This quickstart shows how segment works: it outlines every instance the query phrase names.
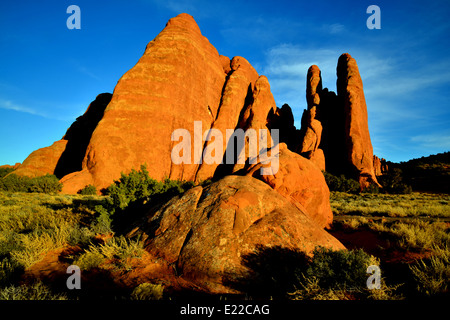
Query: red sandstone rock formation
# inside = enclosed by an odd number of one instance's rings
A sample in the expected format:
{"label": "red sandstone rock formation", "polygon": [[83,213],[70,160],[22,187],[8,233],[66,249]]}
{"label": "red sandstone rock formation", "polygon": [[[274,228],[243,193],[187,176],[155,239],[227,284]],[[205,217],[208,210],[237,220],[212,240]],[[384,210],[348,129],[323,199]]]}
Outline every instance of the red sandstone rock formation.
{"label": "red sandstone rock formation", "polygon": [[376,178],[373,167],[373,150],[369,133],[367,108],[364,96],[363,86],[358,67],[355,60],[347,53],[343,53],[338,60],[337,73],[337,87],[338,95],[344,99],[345,127],[348,160],[351,165],[353,170],[359,175],[359,181],[363,189],[371,184],[379,185]]}
{"label": "red sandstone rock formation", "polygon": [[41,148],[32,152],[23,162],[13,173],[17,175],[24,176],[34,177],[41,176],[48,174],[54,174],[57,165],[59,160],[65,149],[68,142],[67,140],[58,140],[48,147]]}
{"label": "red sandstone rock formation", "polygon": [[307,77],[307,81],[306,94],[308,109],[312,108],[314,106],[318,106],[320,103],[320,94],[322,90],[322,84],[321,71],[317,65],[312,65],[308,70]]}
{"label": "red sandstone rock formation", "polygon": [[[186,14],[181,14],[174,18],[170,19],[163,31],[152,41],[148,44],[144,54],[135,66],[121,77],[116,87],[111,101],[106,110],[101,122],[92,135],[83,164],[83,171],[63,179],[65,191],[79,189],[88,181],[92,181],[99,188],[107,187],[115,179],[119,178],[121,172],[127,172],[146,162],[151,176],[156,179],[167,177],[174,179],[194,180],[203,147],[202,143],[198,147],[193,141],[202,141],[204,131],[210,129],[217,117],[226,76],[223,66],[225,58],[220,58],[218,52],[201,33],[193,18]],[[189,131],[192,141],[191,155],[192,163],[175,165],[171,160],[171,151],[176,142],[170,140],[174,129],[185,129]],[[194,121],[200,122],[202,126],[201,132],[194,132]]]}
{"label": "red sandstone rock formation", "polygon": [[318,245],[335,249],[344,249],[343,245],[314,222],[307,214],[264,183],[251,177],[239,176],[228,176],[204,188],[198,186],[173,199],[155,212],[151,211],[148,215],[128,236],[141,234],[146,237],[145,248],[152,254],[174,264],[180,274],[200,287],[214,293],[235,293],[239,291],[230,284],[240,281],[250,282],[255,272],[244,264],[244,256],[255,253],[260,246],[267,248],[279,247],[303,252],[309,255]]}
{"label": "red sandstone rock formation", "polygon": [[[243,262],[243,256],[256,252],[260,246],[298,250],[309,255],[317,245],[343,250],[343,245],[324,230],[332,221],[328,187],[320,170],[325,166],[324,154],[320,148],[322,123],[313,114],[323,103],[319,68],[311,68],[308,120],[309,137],[302,145],[313,162],[288,149],[286,144],[272,145],[270,133],[259,148],[272,147],[271,152],[278,148],[279,170],[267,175],[261,175],[262,161],[227,167],[223,164],[200,162],[201,155],[207,154],[214,140],[207,140],[215,129],[225,138],[227,129],[279,129],[281,141],[293,146],[298,136],[290,106],[277,107],[267,78],[258,74],[246,59],[240,57],[230,58],[219,55],[217,51],[201,33],[193,18],[185,13],[169,20],[163,31],[148,44],[144,54],[134,67],[121,77],[112,96],[97,97],[98,103],[91,105],[84,115],[71,126],[62,140],[56,142],[54,146],[38,150],[24,162],[23,169],[31,168],[41,172],[62,174],[63,192],[75,193],[90,183],[100,189],[108,186],[122,174],[146,162],[150,176],[156,179],[170,178],[201,181],[214,176],[221,179],[207,187],[198,186],[175,198],[160,207],[151,209],[147,217],[130,235],[141,233],[146,238],[146,249],[152,254],[175,266],[186,279],[211,292],[223,293],[236,292],[235,288],[229,286],[230,281],[251,277],[252,272]],[[191,138],[191,163],[174,164],[170,155],[177,141],[171,141],[174,129],[185,129]],[[221,142],[224,151],[229,149],[230,142],[225,139]],[[249,160],[249,146],[246,142],[244,159]],[[236,170],[244,176],[224,176]],[[196,130],[194,122],[201,125],[201,131]]]}
{"label": "red sandstone rock formation", "polygon": [[[212,129],[220,130],[224,139],[222,144],[224,153],[227,148],[229,142],[226,135],[226,129],[235,129],[238,125],[239,116],[242,110],[249,106],[253,98],[253,91],[255,84],[259,77],[258,73],[254,69],[247,60],[241,57],[234,57],[230,63],[228,57],[228,66],[224,64],[224,70],[227,74],[226,82],[224,87],[217,117],[212,125]],[[213,176],[219,164],[210,164],[202,163],[196,175],[196,180],[199,181],[205,180]],[[205,145],[205,150],[212,144],[208,141]],[[226,62],[225,57],[221,56],[221,60]]]}
{"label": "red sandstone rock formation", "polygon": [[300,142],[296,151],[300,154],[314,162],[319,168],[321,170],[325,171],[326,167],[324,154],[322,149],[319,149],[322,137],[323,126],[316,116],[318,110],[317,109],[320,104],[320,95],[322,91],[322,85],[321,72],[318,66],[313,65],[308,69],[306,90],[307,108],[302,117],[302,125]]}
{"label": "red sandstone rock formation", "polygon": [[[317,164],[322,170],[326,169],[334,173],[344,173],[358,179],[363,189],[372,184],[379,185],[376,179],[377,172],[374,171],[373,152],[368,125],[367,107],[365,101],[362,82],[356,62],[349,54],[342,54],[338,61],[337,72],[337,96],[322,87],[321,71],[315,64],[308,69],[306,97],[308,107],[302,118],[302,135],[297,147],[298,152]],[[322,149],[323,152],[315,152]]]}
{"label": "red sandstone rock formation", "polygon": [[382,175],[388,171],[388,166],[386,160],[382,158],[381,159],[374,155],[373,158],[373,163],[375,175],[378,176]]}
{"label": "red sandstone rock formation", "polygon": [[[17,168],[13,173],[19,175],[33,177],[49,174],[54,174],[59,178],[81,169],[81,164],[86,152],[92,133],[101,119],[105,109],[111,99],[111,94],[107,93],[103,93],[98,95],[94,101],[89,106],[85,113],[81,116],[71,125],[62,139],[58,141],[54,142],[52,146],[41,148],[31,153]],[[72,193],[76,193],[79,189],[72,191]]]}
{"label": "red sandstone rock formation", "polygon": [[331,226],[333,216],[329,201],[330,193],[321,170],[311,161],[289,150],[285,143],[279,144],[279,169],[277,173],[273,175],[261,175],[260,172],[261,163],[247,168],[247,174],[257,178],[265,182],[275,190],[286,198],[311,218],[316,223],[322,228]]}
{"label": "red sandstone rock formation", "polygon": [[0,169],[14,169],[14,170],[18,168],[21,164],[22,163],[15,163],[15,165],[2,165],[1,164]]}

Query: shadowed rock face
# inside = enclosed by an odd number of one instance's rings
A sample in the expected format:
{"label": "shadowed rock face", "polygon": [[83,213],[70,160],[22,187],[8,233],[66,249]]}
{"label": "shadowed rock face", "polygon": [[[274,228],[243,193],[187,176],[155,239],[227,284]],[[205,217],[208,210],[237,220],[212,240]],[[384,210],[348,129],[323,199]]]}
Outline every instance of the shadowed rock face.
{"label": "shadowed rock face", "polygon": [[64,151],[68,142],[67,140],[58,140],[48,147],[41,148],[33,151],[13,173],[20,176],[24,176],[35,177],[42,176],[48,174],[53,174],[60,158]]}
{"label": "shadowed rock face", "polygon": [[40,176],[48,174],[54,174],[59,178],[76,171],[80,170],[83,159],[92,134],[98,123],[102,119],[104,110],[110,101],[112,96],[109,92],[98,95],[94,101],[89,106],[85,113],[77,119],[70,127],[62,139],[53,143],[53,145],[39,149],[31,153],[15,171],[14,174],[32,177]]}
{"label": "shadowed rock face", "polygon": [[344,249],[343,245],[319,226],[303,211],[263,182],[248,176],[228,176],[204,188],[200,186],[193,188],[180,197],[176,197],[155,212],[151,211],[147,215],[128,236],[140,234],[146,237],[145,248],[152,254],[174,264],[179,274],[202,288],[215,293],[237,293],[236,289],[226,284],[253,278],[252,271],[245,265],[244,256],[255,253],[262,246],[267,248],[278,247],[300,251],[309,255],[317,245],[335,249]]}
{"label": "shadowed rock face", "polygon": [[108,93],[104,93],[97,96],[95,100],[91,103],[86,111],[82,116],[78,117],[74,123],[68,129],[63,139],[68,141],[66,147],[59,160],[55,169],[54,174],[59,178],[71,173],[82,169],[82,163],[93,132],[102,118],[105,109],[111,100],[112,94]]}

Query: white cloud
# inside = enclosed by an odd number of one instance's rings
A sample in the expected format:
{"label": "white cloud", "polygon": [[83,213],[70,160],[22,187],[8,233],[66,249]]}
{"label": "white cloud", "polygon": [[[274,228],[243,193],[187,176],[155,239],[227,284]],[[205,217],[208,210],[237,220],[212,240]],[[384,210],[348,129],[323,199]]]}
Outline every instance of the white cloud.
{"label": "white cloud", "polygon": [[78,67],[78,70],[82,73],[94,79],[99,81],[101,80],[97,75],[92,72],[87,68],[83,66],[79,66],[81,67]]}
{"label": "white cloud", "polygon": [[447,133],[442,133],[426,134],[413,136],[410,140],[415,143],[425,148],[436,148],[442,150],[450,151],[450,132],[445,132]]}
{"label": "white cloud", "polygon": [[327,25],[329,24],[325,25],[322,26],[322,30],[328,32],[333,35],[340,34],[346,31],[346,29],[344,25],[337,23],[333,23],[335,24]]}
{"label": "white cloud", "polygon": [[10,110],[22,113],[24,113],[49,119],[61,121],[73,121],[74,117],[62,117],[56,114],[51,114],[44,112],[39,111],[33,108],[23,106],[13,102],[9,100],[0,99],[0,109]]}
{"label": "white cloud", "polygon": [[0,100],[0,108],[2,109],[11,110],[19,112],[26,113],[33,115],[44,117],[48,118],[49,117],[45,114],[37,111],[31,108],[24,107],[16,104],[8,100]]}

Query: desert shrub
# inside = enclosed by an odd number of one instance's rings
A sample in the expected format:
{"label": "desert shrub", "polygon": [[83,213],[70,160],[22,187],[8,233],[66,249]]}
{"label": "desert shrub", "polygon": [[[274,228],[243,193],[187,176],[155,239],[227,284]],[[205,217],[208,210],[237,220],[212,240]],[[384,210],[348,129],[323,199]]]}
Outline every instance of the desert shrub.
{"label": "desert shrub", "polygon": [[112,232],[112,212],[108,210],[103,206],[101,205],[97,205],[96,207],[95,205],[95,210],[98,214],[95,220],[91,225],[91,229],[96,232],[99,233],[108,233]]}
{"label": "desert shrub", "polygon": [[363,189],[362,192],[365,193],[369,193],[376,194],[380,193],[380,189],[377,185],[371,184],[370,185]]}
{"label": "desert shrub", "polygon": [[149,283],[143,283],[141,284],[135,288],[131,294],[131,299],[134,300],[159,300],[163,299],[164,288],[162,285]]}
{"label": "desert shrub", "polygon": [[20,266],[14,261],[13,261],[7,257],[0,261],[0,286],[4,286],[13,282],[15,276],[23,271],[23,268]]}
{"label": "desert shrub", "polygon": [[84,253],[75,261],[74,260],[74,265],[77,265],[82,271],[86,271],[90,270],[94,268],[97,268],[105,261],[105,257],[100,253],[98,252],[94,252],[88,251]]}
{"label": "desert shrub", "polygon": [[125,238],[124,236],[110,238],[104,244],[95,245],[91,244],[88,249],[83,252],[74,263],[75,265],[79,266],[81,270],[87,270],[98,267],[106,261],[112,262],[119,269],[130,270],[131,267],[128,260],[132,258],[141,258],[144,251],[143,244],[139,239],[134,240]]}
{"label": "desert shrub", "polygon": [[12,174],[8,176],[0,179],[0,189],[7,191],[14,192],[27,192],[50,193],[56,193],[62,191],[62,185],[56,176],[48,174],[47,175],[33,178]]}
{"label": "desert shrub", "polygon": [[387,233],[391,234],[397,238],[400,246],[406,249],[432,249],[434,245],[439,245],[441,246],[450,245],[450,238],[448,232],[448,228],[445,223],[432,223],[425,221],[417,220],[413,220],[407,223],[396,222],[389,226]]}
{"label": "desert shrub", "polygon": [[62,189],[62,185],[59,181],[57,177],[53,175],[47,174],[48,175],[32,178],[31,181],[29,188],[29,192],[50,193],[57,193],[61,191]]}
{"label": "desert shrub", "polygon": [[434,246],[434,254],[428,259],[422,259],[410,267],[416,281],[418,291],[428,296],[433,296],[439,294],[444,294],[448,292],[450,281],[450,251],[448,247],[438,248],[440,247]]}
{"label": "desert shrub", "polygon": [[171,197],[182,193],[194,186],[193,182],[166,179],[162,181],[159,181],[150,177],[145,165],[142,165],[139,171],[133,169],[129,174],[121,174],[121,178],[109,186],[103,193],[109,196],[106,205],[102,206],[105,209],[95,208],[100,214],[99,220],[103,226],[111,225],[115,230],[130,223],[130,219],[134,219],[140,213],[143,206],[157,199],[167,199]]}
{"label": "desert shrub", "polygon": [[305,274],[308,278],[317,277],[319,286],[325,288],[360,288],[366,286],[367,275],[366,272],[368,266],[374,264],[378,264],[375,258],[360,249],[356,250],[341,250],[335,251],[327,248],[319,247],[314,250],[313,254],[313,258]]}
{"label": "desert shrub", "polygon": [[360,188],[360,186],[359,182],[353,179],[347,178],[343,175],[337,176],[327,172],[323,171],[324,176],[327,184],[331,192],[332,191],[337,191],[351,193],[355,193],[359,192]]}
{"label": "desert shrub", "polygon": [[110,203],[113,208],[124,209],[131,203],[138,204],[142,204],[148,202],[153,195],[162,194],[171,194],[175,195],[183,192],[187,189],[193,186],[193,182],[166,179],[162,181],[159,181],[150,177],[145,165],[142,165],[140,171],[133,169],[128,175],[121,173],[121,178],[108,187],[106,193],[110,198]]}
{"label": "desert shrub", "polygon": [[379,182],[383,187],[383,191],[387,193],[394,194],[408,194],[412,193],[412,189],[410,185],[405,184],[403,181],[403,173],[401,169],[397,168],[393,168],[387,172],[377,178]]}
{"label": "desert shrub", "polygon": [[83,188],[78,191],[78,194],[85,195],[95,195],[97,194],[97,190],[95,186],[88,184],[90,185],[87,185]]}
{"label": "desert shrub", "polygon": [[0,179],[4,177],[8,174],[14,171],[14,168],[8,167],[0,167]]}
{"label": "desert shrub", "polygon": [[65,300],[68,298],[63,294],[55,294],[51,292],[50,288],[45,285],[41,282],[36,282],[31,285],[25,285],[17,286],[13,285],[6,287],[0,289],[0,300]]}
{"label": "desert shrub", "polygon": [[18,192],[28,192],[28,186],[29,188],[31,178],[27,177],[18,176],[14,174],[12,174],[7,177],[0,179],[0,189],[5,190],[3,191]]}
{"label": "desert shrub", "polygon": [[92,229],[87,227],[74,227],[72,231],[69,235],[67,239],[67,243],[74,246],[77,245],[81,245],[81,246],[89,244],[92,239],[95,235],[96,234],[95,230]]}
{"label": "desert shrub", "polygon": [[367,289],[367,280],[369,276],[366,272],[369,265],[379,265],[379,260],[360,249],[356,250],[342,250],[336,251],[318,246],[313,253],[313,257],[305,268],[301,268],[297,269],[297,282],[295,285],[296,291],[288,293],[290,299],[299,300],[336,300],[359,299],[373,299],[375,300],[402,299],[394,293],[398,286],[387,286],[381,278],[381,289]]}

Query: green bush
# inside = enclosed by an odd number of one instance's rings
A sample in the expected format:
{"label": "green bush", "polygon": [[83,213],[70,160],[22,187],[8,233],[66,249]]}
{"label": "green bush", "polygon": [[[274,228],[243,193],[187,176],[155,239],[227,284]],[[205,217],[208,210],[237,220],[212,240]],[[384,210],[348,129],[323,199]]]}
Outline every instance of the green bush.
{"label": "green bush", "polygon": [[150,177],[145,165],[141,165],[141,170],[137,172],[134,168],[128,175],[122,173],[120,179],[116,181],[106,189],[105,194],[109,195],[108,206],[107,210],[112,214],[119,211],[123,211],[130,206],[137,208],[147,203],[155,196],[174,196],[182,193],[194,186],[193,182],[166,179],[162,181],[159,181]]}
{"label": "green bush", "polygon": [[448,247],[440,248],[436,246],[434,249],[434,254],[428,259],[422,259],[409,267],[413,274],[417,284],[418,291],[428,296],[435,296],[441,294],[447,294],[450,286],[450,251]]}
{"label": "green bush", "polygon": [[389,300],[403,298],[394,294],[399,286],[387,286],[381,278],[381,289],[367,289],[367,280],[369,276],[366,272],[369,265],[379,265],[379,260],[360,249],[356,250],[342,250],[336,251],[318,246],[313,253],[313,257],[306,267],[297,269],[297,281],[295,285],[296,291],[289,293],[290,299],[299,300],[336,300],[359,299]]}
{"label": "green bush", "polygon": [[56,176],[48,174],[44,176],[36,177],[32,178],[24,176],[19,176],[12,174],[8,176],[0,179],[0,189],[5,191],[14,192],[27,192],[50,193],[56,193],[62,191],[62,185]]}
{"label": "green bush", "polygon": [[56,294],[52,293],[49,287],[38,281],[30,286],[25,285],[17,286],[12,285],[4,288],[0,288],[0,300],[67,300],[67,296],[64,294]]}
{"label": "green bush", "polygon": [[360,188],[360,186],[359,182],[353,179],[347,178],[344,175],[336,176],[330,173],[323,171],[324,176],[327,184],[331,192],[332,191],[337,191],[351,193],[355,193],[359,192]]}
{"label": "green bush", "polygon": [[134,300],[159,300],[163,299],[164,292],[164,288],[163,286],[158,284],[158,285],[150,283],[143,283],[141,284],[135,288],[131,294],[131,299]]}
{"label": "green bush", "polygon": [[62,185],[57,177],[53,175],[47,174],[48,175],[32,178],[31,181],[28,192],[51,193],[57,193],[61,191],[62,189]]}
{"label": "green bush", "polygon": [[397,168],[393,168],[383,175],[378,177],[378,181],[383,187],[383,191],[387,193],[394,194],[408,194],[412,193],[412,187],[408,185],[403,182],[403,174],[402,170]]}
{"label": "green bush", "polygon": [[129,260],[133,258],[141,258],[144,252],[143,243],[139,238],[134,240],[125,238],[123,235],[119,237],[115,237],[108,239],[105,243],[96,245],[92,244],[74,261],[74,264],[80,267],[80,269],[84,271],[100,267],[104,263],[113,263],[117,269],[130,271],[132,267]]}
{"label": "green bush", "polygon": [[88,185],[87,185],[83,188],[78,191],[78,194],[85,195],[95,195],[97,194],[97,190],[95,186],[90,184]]}
{"label": "green bush", "polygon": [[362,250],[342,250],[336,251],[322,247],[317,247],[313,253],[313,258],[305,273],[306,278],[310,278],[315,277],[318,281],[318,285],[323,288],[365,288],[368,276],[366,272],[368,266],[372,264],[376,264],[376,260],[371,256]]}
{"label": "green bush", "polygon": [[8,174],[14,171],[14,168],[9,167],[5,167],[1,168],[0,166],[0,179],[4,177]]}

